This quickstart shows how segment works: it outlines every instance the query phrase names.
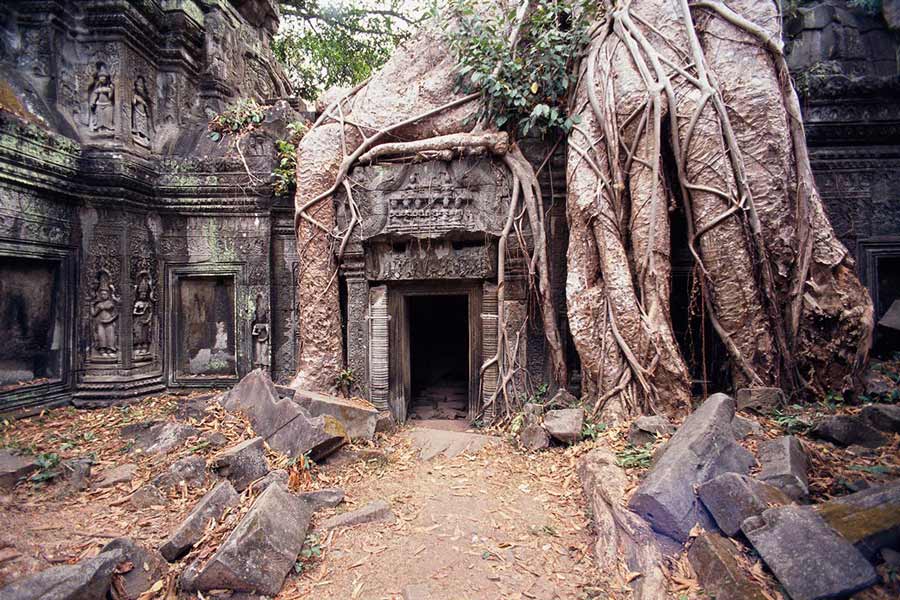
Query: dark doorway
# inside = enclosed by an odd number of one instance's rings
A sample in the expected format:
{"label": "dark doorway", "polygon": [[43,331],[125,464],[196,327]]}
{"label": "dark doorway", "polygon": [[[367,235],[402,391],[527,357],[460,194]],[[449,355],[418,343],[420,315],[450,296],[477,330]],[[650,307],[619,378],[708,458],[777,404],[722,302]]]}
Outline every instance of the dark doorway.
{"label": "dark doorway", "polygon": [[410,381],[412,394],[408,417],[415,419],[465,419],[468,415],[469,351],[468,295],[436,295],[432,296],[408,296]]}

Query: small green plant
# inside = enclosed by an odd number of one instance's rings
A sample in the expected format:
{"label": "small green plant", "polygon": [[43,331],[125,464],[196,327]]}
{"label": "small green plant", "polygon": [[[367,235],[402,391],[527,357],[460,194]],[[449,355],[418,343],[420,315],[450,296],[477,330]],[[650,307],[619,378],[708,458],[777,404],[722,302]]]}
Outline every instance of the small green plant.
{"label": "small green plant", "polygon": [[[800,433],[808,431],[813,425],[796,414],[792,414],[782,409],[775,409],[772,414],[773,421],[787,434]],[[800,410],[803,408],[798,405],[792,405],[793,410]]]}
{"label": "small green plant", "polygon": [[635,446],[630,444],[620,451],[616,452],[616,462],[618,466],[627,469],[637,468],[644,469],[649,467],[652,459],[653,447],[653,443],[649,443],[642,446]]}
{"label": "small green plant", "polygon": [[528,403],[539,404],[544,404],[546,401],[547,394],[549,390],[549,385],[546,383],[542,383],[538,385],[534,392],[528,399]]}
{"label": "small green plant", "polygon": [[349,397],[355,382],[354,371],[350,368],[346,368],[341,370],[335,378],[335,385],[340,391],[345,398]]}
{"label": "small green plant", "polygon": [[295,573],[301,574],[310,567],[313,562],[322,556],[323,549],[320,538],[316,534],[311,534],[306,537],[298,559],[295,563],[294,568]]}
{"label": "small green plant", "polygon": [[823,409],[831,412],[835,411],[839,407],[843,405],[845,401],[842,393],[834,390],[829,390],[824,398],[820,403]]}
{"label": "small green plant", "polygon": [[603,433],[607,430],[607,425],[604,423],[585,422],[583,426],[582,437],[594,441]]}
{"label": "small green plant", "polygon": [[55,478],[59,473],[55,469],[60,465],[60,457],[56,452],[44,453],[36,455],[35,462],[38,467],[38,472],[31,476],[29,479],[32,483],[39,484]]}
{"label": "small green plant", "polygon": [[253,99],[242,98],[236,102],[227,109],[212,118],[209,122],[208,128],[210,132],[210,138],[217,143],[227,134],[239,135],[250,131],[263,121],[265,117],[265,109]]}
{"label": "small green plant", "polygon": [[295,121],[287,125],[288,139],[280,139],[275,142],[277,154],[277,166],[273,172],[274,180],[274,191],[277,196],[290,196],[296,188],[296,160],[297,146],[308,130],[308,126],[303,121]]}
{"label": "small green plant", "polygon": [[520,412],[515,415],[512,420],[510,424],[509,431],[513,436],[517,435],[524,425],[525,421],[525,414]]}

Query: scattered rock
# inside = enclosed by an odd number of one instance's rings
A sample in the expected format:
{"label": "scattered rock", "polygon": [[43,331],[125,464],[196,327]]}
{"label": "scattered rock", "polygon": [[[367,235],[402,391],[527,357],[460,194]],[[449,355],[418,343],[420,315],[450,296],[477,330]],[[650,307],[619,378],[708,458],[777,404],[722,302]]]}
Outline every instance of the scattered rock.
{"label": "scattered rock", "polygon": [[809,493],[807,472],[809,467],[808,459],[798,439],[794,436],[784,436],[760,443],[758,447],[759,458],[761,465],[760,480],[779,489],[794,500],[801,501],[807,498]]}
{"label": "scattered rock", "polygon": [[579,399],[565,389],[561,388],[557,390],[557,391],[547,404],[548,406],[565,407],[577,406]]}
{"label": "scattered rock", "polygon": [[518,439],[521,446],[525,449],[531,451],[536,451],[548,448],[550,444],[550,437],[546,430],[538,423],[530,423],[523,426],[518,435]]}
{"label": "scattered rock", "polygon": [[768,597],[762,593],[758,585],[752,582],[735,559],[738,550],[731,541],[716,533],[705,532],[693,541],[688,551],[688,559],[707,595],[718,600],[764,600]]}
{"label": "scattered rock", "polygon": [[[584,409],[576,408],[578,409],[560,409],[548,411],[544,417],[543,426],[552,437],[563,443],[572,444],[581,439],[584,420]],[[569,395],[565,390],[561,390],[557,394],[558,397],[562,392]]]}
{"label": "scattered rock", "polygon": [[371,502],[359,509],[339,514],[332,517],[324,521],[321,525],[321,529],[328,530],[379,521],[389,521],[393,522],[396,518],[387,502],[382,499]]}
{"label": "scattered rock", "polygon": [[810,432],[814,436],[826,440],[841,446],[859,445],[870,448],[874,448],[884,445],[887,441],[884,435],[857,416],[847,415],[835,415],[826,418],[818,423]]}
{"label": "scattered rock", "polygon": [[675,432],[675,426],[664,417],[660,415],[650,415],[636,418],[631,425],[628,435],[628,442],[635,446],[642,446],[656,441],[657,437],[664,436],[669,436]]}
{"label": "scattered rock", "polygon": [[688,417],[666,445],[666,450],[659,458],[629,501],[629,507],[650,522],[655,530],[680,542],[687,541],[690,530],[699,522],[711,523],[695,496],[694,487],[721,474],[731,472],[746,474],[755,462],[753,456],[736,442],[731,424],[734,416],[735,404],[733,399],[723,394],[713,394]]}
{"label": "scattered rock", "polygon": [[84,457],[62,460],[61,467],[63,477],[70,488],[79,491],[87,490],[90,486],[90,478],[93,461],[90,458]]}
{"label": "scattered rock", "polygon": [[19,480],[28,476],[39,468],[33,457],[14,454],[5,449],[0,450],[0,491],[7,492],[11,492]]}
{"label": "scattered rock", "polygon": [[299,494],[298,497],[308,504],[313,513],[323,508],[331,508],[335,507],[341,503],[345,497],[345,493],[342,489],[336,488],[327,488]]}
{"label": "scattered rock", "polygon": [[228,442],[228,438],[220,432],[214,431],[212,432],[204,432],[201,437],[208,445],[212,447],[217,448],[225,446]]}
{"label": "scattered rock", "polygon": [[785,399],[783,391],[779,388],[771,387],[739,388],[736,394],[736,406],[737,410],[752,410],[761,414],[768,414],[785,403]]}
{"label": "scattered rock", "polygon": [[152,480],[152,484],[159,488],[176,487],[180,487],[183,482],[189,486],[201,486],[206,480],[207,475],[206,470],[206,462],[202,457],[195,455],[190,455],[175,461],[166,472],[162,473]]}
{"label": "scattered rock", "polygon": [[313,417],[329,415],[335,418],[343,424],[347,434],[351,440],[363,439],[370,440],[374,438],[378,416],[378,410],[371,404],[363,400],[354,398],[349,400],[305,390],[297,390],[293,396],[293,400],[303,407]]}
{"label": "scattered rock", "polygon": [[396,422],[392,414],[388,411],[383,411],[378,414],[376,421],[375,432],[378,433],[386,433],[385,434],[394,432],[397,428]]}
{"label": "scattered rock", "polygon": [[226,508],[236,505],[239,500],[239,496],[230,482],[226,480],[219,483],[201,499],[171,537],[161,546],[160,551],[167,561],[173,562],[188,552],[193,545],[201,538],[206,527],[211,519],[220,519]]}
{"label": "scattered rock", "polygon": [[142,486],[132,493],[129,499],[129,504],[136,509],[142,509],[154,506],[164,506],[168,504],[168,500],[156,486],[151,484],[147,484]]}
{"label": "scattered rock", "polygon": [[420,452],[420,460],[430,460],[439,455],[449,458],[453,458],[465,452],[476,452],[489,445],[498,443],[498,439],[490,436],[472,433],[427,429],[415,429],[410,432],[410,436],[414,445]]}
{"label": "scattered rock", "polygon": [[864,407],[860,413],[861,418],[874,428],[884,432],[893,433],[900,433],[900,405],[880,404],[872,404]]}
{"label": "scattered rock", "polygon": [[124,427],[119,431],[122,438],[134,440],[134,448],[148,454],[166,454],[181,446],[190,438],[199,435],[200,431],[193,427],[184,423],[148,421],[129,425]]}
{"label": "scattered rock", "polygon": [[211,461],[210,466],[217,474],[230,480],[237,491],[242,492],[254,481],[266,475],[269,470],[266,459],[263,438],[256,437],[228,448],[215,456]]}
{"label": "scattered rock", "polygon": [[102,488],[111,487],[123,483],[130,483],[137,469],[137,465],[132,463],[126,463],[107,470],[101,473],[100,479],[97,484],[97,488]]}
{"label": "scattered rock", "polygon": [[884,373],[876,370],[870,366],[863,376],[863,382],[865,393],[868,397],[873,398],[884,396],[889,396],[898,386]]}
{"label": "scattered rock", "polygon": [[543,416],[544,410],[543,405],[535,403],[525,403],[523,406],[523,411],[526,416],[533,417],[538,420]]}
{"label": "scattered rock", "polygon": [[261,436],[271,447],[292,457],[297,457],[308,452],[314,460],[319,460],[338,449],[348,441],[344,426],[334,418],[326,415],[313,418],[300,406],[289,398],[280,399],[267,372],[257,369],[248,374],[230,391],[222,398],[222,406],[228,410],[241,412],[245,414],[257,435]]}
{"label": "scattered rock", "polygon": [[719,528],[728,536],[733,537],[740,531],[742,523],[749,517],[759,515],[770,507],[791,504],[791,499],[780,490],[772,486],[753,479],[745,475],[736,473],[724,473],[702,484],[698,489],[698,494],[706,509],[710,512]]}
{"label": "scattered rock", "polygon": [[260,493],[273,483],[278,482],[286,486],[289,478],[289,474],[287,470],[283,469],[276,469],[271,471],[258,481],[250,486],[254,493]]}
{"label": "scattered rock", "polygon": [[856,547],[866,557],[873,560],[882,548],[900,548],[900,480],[885,485],[874,487],[832,500],[814,507],[815,511],[835,530]]}
{"label": "scattered rock", "polygon": [[660,600],[666,598],[667,580],[663,564],[663,553],[649,524],[636,514],[624,508],[625,491],[630,483],[623,469],[617,466],[615,454],[605,448],[597,448],[583,456],[579,461],[577,469],[586,499],[590,507],[596,536],[594,551],[597,567],[602,571],[612,572],[624,562],[633,571],[641,573],[641,577],[634,579],[628,584],[632,588],[634,600]]}
{"label": "scattered rock", "polygon": [[76,564],[54,567],[14,582],[0,590],[0,600],[82,600],[106,598],[110,587],[113,573],[117,566],[125,560],[123,552],[117,549],[99,555]]}
{"label": "scattered rock", "polygon": [[113,575],[113,586],[120,595],[113,597],[119,597],[135,600],[152,587],[154,583],[165,578],[168,571],[168,566],[159,552],[142,547],[129,538],[122,537],[113,540],[102,549],[101,553],[118,550],[122,552],[125,560],[134,566],[126,572]]}
{"label": "scattered rock", "polygon": [[205,394],[205,395],[184,399],[178,402],[174,415],[177,420],[184,421],[191,419],[198,421],[202,421],[208,415],[207,410],[210,404],[216,396],[213,394]]}
{"label": "scattered rock", "polygon": [[751,436],[761,437],[764,433],[763,427],[756,421],[752,419],[743,417],[736,414],[732,422],[732,426],[736,439],[741,440]]}
{"label": "scattered rock", "polygon": [[878,576],[872,566],[852,544],[836,532],[810,507],[786,506],[766,510],[761,516],[749,518],[742,526],[743,532],[793,600],[814,600],[847,596],[872,585],[878,581]]}
{"label": "scattered rock", "polygon": [[278,483],[273,483],[257,499],[254,504],[237,526],[202,567],[195,561],[183,574],[181,580],[183,590],[190,591],[201,591],[220,589],[257,593],[274,596],[281,590],[285,578],[294,566],[306,536],[311,514],[309,506]]}

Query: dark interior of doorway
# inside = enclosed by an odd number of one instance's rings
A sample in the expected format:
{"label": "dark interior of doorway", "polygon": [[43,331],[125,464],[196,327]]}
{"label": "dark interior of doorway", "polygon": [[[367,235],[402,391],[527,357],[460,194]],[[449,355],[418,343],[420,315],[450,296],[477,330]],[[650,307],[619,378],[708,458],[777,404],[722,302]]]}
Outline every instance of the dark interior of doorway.
{"label": "dark interior of doorway", "polygon": [[464,295],[408,296],[410,371],[412,399],[409,408],[409,417],[413,419],[466,419],[468,400],[469,352],[468,297]]}

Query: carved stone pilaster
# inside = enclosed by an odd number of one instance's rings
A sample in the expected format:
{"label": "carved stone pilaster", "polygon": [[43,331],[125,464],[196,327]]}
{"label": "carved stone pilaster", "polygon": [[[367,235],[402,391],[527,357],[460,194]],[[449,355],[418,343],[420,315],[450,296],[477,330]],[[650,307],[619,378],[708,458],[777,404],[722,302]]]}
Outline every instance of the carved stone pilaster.
{"label": "carved stone pilaster", "polygon": [[347,288],[347,367],[353,371],[355,383],[354,393],[367,398],[369,394],[368,383],[369,379],[368,358],[369,346],[368,323],[369,286],[364,274],[364,267],[361,256],[348,257],[344,265],[343,271],[345,276]]}

